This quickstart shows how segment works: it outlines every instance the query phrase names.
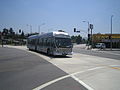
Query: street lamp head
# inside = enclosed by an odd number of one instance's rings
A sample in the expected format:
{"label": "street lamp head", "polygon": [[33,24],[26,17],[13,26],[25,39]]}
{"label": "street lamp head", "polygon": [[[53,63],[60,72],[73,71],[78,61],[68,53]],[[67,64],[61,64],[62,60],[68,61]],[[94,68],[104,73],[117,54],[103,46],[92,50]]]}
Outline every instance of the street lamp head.
{"label": "street lamp head", "polygon": [[89,25],[89,21],[81,21],[83,22],[87,22]]}
{"label": "street lamp head", "polygon": [[87,21],[82,21],[85,22]]}

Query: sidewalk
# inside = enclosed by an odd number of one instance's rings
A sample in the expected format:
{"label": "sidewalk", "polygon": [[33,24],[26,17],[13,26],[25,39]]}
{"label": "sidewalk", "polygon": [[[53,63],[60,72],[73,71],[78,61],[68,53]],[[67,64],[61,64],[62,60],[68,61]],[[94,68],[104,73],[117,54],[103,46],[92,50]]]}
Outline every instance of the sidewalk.
{"label": "sidewalk", "polygon": [[[27,46],[23,45],[25,46],[20,46],[8,45],[4,45],[3,48],[9,47],[10,48],[14,48],[26,50],[27,48]],[[2,47],[1,44],[0,47]]]}
{"label": "sidewalk", "polygon": [[86,44],[77,44],[72,47],[78,48],[85,49],[86,49],[87,45],[86,47]]}
{"label": "sidewalk", "polygon": [[120,51],[120,48],[112,48],[113,49],[111,50],[111,48],[100,49],[96,48],[91,49],[95,51]]}
{"label": "sidewalk", "polygon": [[86,44],[79,44],[77,45],[72,46],[75,48],[85,49],[88,50],[99,51],[120,51],[120,48],[112,48],[113,49],[111,50],[111,48],[99,49],[100,48],[95,48],[91,49],[91,46],[89,46],[89,50],[87,45],[86,47]]}

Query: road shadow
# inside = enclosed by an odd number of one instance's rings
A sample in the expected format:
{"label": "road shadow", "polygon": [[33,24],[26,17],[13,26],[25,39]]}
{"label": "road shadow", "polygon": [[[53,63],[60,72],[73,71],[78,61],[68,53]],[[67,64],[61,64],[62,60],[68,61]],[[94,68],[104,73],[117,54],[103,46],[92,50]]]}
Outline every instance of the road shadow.
{"label": "road shadow", "polygon": [[32,50],[27,49],[30,51],[32,51],[40,54],[48,57],[52,59],[55,58],[72,58],[72,56],[68,56],[67,54],[67,56],[57,55],[49,55],[43,52]]}

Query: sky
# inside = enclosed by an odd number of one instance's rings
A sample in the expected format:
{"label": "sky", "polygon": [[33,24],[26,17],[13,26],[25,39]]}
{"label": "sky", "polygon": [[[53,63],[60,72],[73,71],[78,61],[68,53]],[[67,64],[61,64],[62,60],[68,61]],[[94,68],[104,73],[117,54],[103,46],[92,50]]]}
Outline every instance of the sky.
{"label": "sky", "polygon": [[[113,21],[113,33],[117,34],[119,33],[120,35],[120,0],[0,0],[0,30],[3,30],[3,28],[8,28],[8,29],[12,27],[16,33],[20,29],[21,29],[26,33],[30,33],[30,26],[32,26],[32,32],[37,32],[39,31],[38,26],[40,26],[40,32],[47,32],[59,30],[63,30],[67,32],[71,35],[79,35],[79,34],[84,37],[87,37],[88,32],[87,30],[88,26],[87,22],[88,22],[94,26],[93,31],[93,33],[110,33],[110,23],[111,15],[114,15],[112,19]],[[73,32],[73,28],[77,28],[76,29],[81,31],[82,32],[78,33]],[[85,22],[82,21],[87,21]]]}

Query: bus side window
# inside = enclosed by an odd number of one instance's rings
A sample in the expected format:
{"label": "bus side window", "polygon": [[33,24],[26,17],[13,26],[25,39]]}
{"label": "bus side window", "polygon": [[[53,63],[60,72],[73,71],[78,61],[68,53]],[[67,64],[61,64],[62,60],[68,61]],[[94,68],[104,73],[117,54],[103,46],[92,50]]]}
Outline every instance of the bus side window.
{"label": "bus side window", "polygon": [[41,45],[41,38],[39,38],[39,45]]}
{"label": "bus side window", "polygon": [[44,46],[44,39],[42,37],[42,46]]}
{"label": "bus side window", "polygon": [[49,39],[48,41],[48,37],[46,40],[46,46],[50,46],[48,44]]}
{"label": "bus side window", "polygon": [[30,44],[32,44],[32,40],[30,40]]}
{"label": "bus side window", "polygon": [[39,45],[39,39],[35,40],[37,41],[36,44]]}
{"label": "bus side window", "polygon": [[30,44],[30,41],[29,38],[27,43]]}
{"label": "bus side window", "polygon": [[32,44],[33,40],[31,39],[31,46],[33,43]]}
{"label": "bus side window", "polygon": [[45,37],[43,40],[43,46],[47,46],[45,44],[46,39],[45,41]]}
{"label": "bus side window", "polygon": [[47,44],[48,39],[46,37],[45,42],[45,46],[48,46],[48,42]]}
{"label": "bus side window", "polygon": [[54,39],[51,38],[51,46],[54,47],[55,47],[55,44]]}
{"label": "bus side window", "polygon": [[47,46],[50,46],[50,38],[48,38],[47,41]]}

